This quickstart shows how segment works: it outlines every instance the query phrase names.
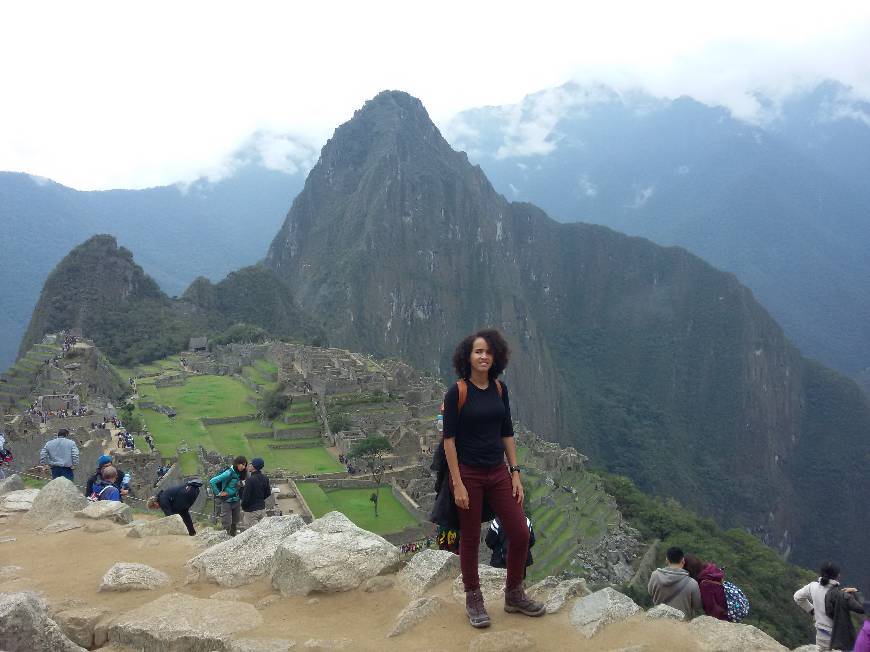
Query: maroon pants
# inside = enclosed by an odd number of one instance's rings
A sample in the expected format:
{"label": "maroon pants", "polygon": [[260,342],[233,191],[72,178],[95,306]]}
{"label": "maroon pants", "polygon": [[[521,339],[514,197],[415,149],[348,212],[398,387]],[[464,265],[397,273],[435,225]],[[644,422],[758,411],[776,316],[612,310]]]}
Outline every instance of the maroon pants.
{"label": "maroon pants", "polygon": [[459,465],[461,479],[469,495],[469,510],[457,508],[460,524],[460,563],[465,591],[479,589],[478,556],[480,537],[483,498],[501,520],[508,543],[506,588],[512,589],[522,584],[524,576],[529,543],[529,532],[522,506],[512,494],[512,481],[506,465],[502,463],[491,467],[480,467]]}

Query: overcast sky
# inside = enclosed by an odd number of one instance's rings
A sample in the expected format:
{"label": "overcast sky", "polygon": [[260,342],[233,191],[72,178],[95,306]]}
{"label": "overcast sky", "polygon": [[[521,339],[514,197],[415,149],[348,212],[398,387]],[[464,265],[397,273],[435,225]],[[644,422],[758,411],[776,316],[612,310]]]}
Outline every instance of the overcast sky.
{"label": "overcast sky", "polygon": [[334,129],[368,98],[385,88],[405,90],[421,98],[436,122],[443,124],[456,112],[479,105],[513,103],[529,93],[569,81],[601,81],[621,87],[638,86],[665,97],[689,94],[705,102],[725,105],[750,120],[755,106],[747,92],[759,90],[777,96],[831,77],[853,86],[857,95],[870,100],[870,1],[801,3],[762,0],[721,2],[504,2],[280,2],[40,2],[0,3],[0,84],[0,170],[26,171],[81,189],[132,188],[188,181],[207,174],[215,178],[230,171],[233,154],[257,133],[257,141],[274,165],[308,164]]}

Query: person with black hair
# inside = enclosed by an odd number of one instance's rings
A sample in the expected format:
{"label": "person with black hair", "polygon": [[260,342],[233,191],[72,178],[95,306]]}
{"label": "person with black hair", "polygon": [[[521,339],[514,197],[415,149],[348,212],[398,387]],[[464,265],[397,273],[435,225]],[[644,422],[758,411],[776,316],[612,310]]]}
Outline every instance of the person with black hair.
{"label": "person with black hair", "polygon": [[544,605],[528,597],[522,587],[530,535],[522,505],[524,494],[518,463],[507,386],[497,378],[507,366],[510,352],[507,342],[497,330],[481,330],[463,339],[453,353],[453,365],[459,379],[446,393],[444,400],[443,446],[449,473],[450,487],[458,513],[460,529],[460,564],[466,597],[466,611],[471,625],[477,628],[488,627],[491,623],[480,588],[478,554],[483,506],[485,502],[499,518],[508,541],[505,611],[540,617],[545,613]]}
{"label": "person with black hair", "polygon": [[[829,591],[835,589],[839,591],[840,579],[840,566],[832,561],[826,561],[821,566],[819,579],[809,583],[794,593],[794,601],[805,611],[814,616],[816,633],[816,644],[821,651],[826,651],[837,648],[832,648],[832,635],[834,627],[834,621],[828,613],[826,606],[826,598]],[[857,590],[854,588],[841,589],[843,593],[854,594]]]}
{"label": "person with black hair", "polygon": [[698,584],[685,569],[685,555],[680,547],[671,547],[666,552],[668,566],[657,569],[651,574],[648,584],[648,590],[655,604],[665,604],[681,611],[687,620],[705,613]]}
{"label": "person with black hair", "polygon": [[40,464],[50,466],[52,478],[64,477],[74,482],[74,468],[79,464],[79,450],[75,442],[70,438],[68,429],[60,429],[55,438],[48,441],[40,451]]}
{"label": "person with black hair", "polygon": [[219,503],[222,526],[230,536],[235,536],[241,516],[240,499],[240,484],[246,479],[248,462],[246,457],[240,455],[235,458],[231,466],[221,473],[209,480],[209,484],[214,494],[215,498]]}
{"label": "person with black hair", "polygon": [[165,515],[178,514],[183,520],[190,536],[194,536],[196,533],[190,513],[191,508],[198,497],[203,481],[196,478],[187,481],[184,485],[180,485],[163,490],[158,493],[155,500]]}
{"label": "person with black hair", "polygon": [[258,457],[252,459],[250,467],[250,474],[244,485],[241,495],[241,506],[243,513],[241,528],[246,529],[252,527],[266,517],[266,502],[273,492],[268,478],[262,471],[264,464],[264,460]]}

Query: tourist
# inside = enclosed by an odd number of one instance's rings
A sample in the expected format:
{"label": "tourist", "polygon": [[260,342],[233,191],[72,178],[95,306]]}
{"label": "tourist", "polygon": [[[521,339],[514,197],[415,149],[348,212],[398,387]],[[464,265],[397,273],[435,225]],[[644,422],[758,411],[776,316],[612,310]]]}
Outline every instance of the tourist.
{"label": "tourist", "polygon": [[[103,469],[113,464],[113,460],[112,456],[103,454],[98,460],[97,469],[95,473],[88,478],[84,492],[86,497],[91,497],[94,493],[94,486],[100,480]],[[129,486],[131,478],[130,473],[125,473],[116,465],[114,465],[116,472],[115,486],[118,488],[121,499],[129,494]]]}
{"label": "tourist", "polygon": [[258,457],[252,460],[249,469],[250,473],[244,484],[241,496],[241,507],[243,511],[242,530],[252,527],[266,517],[266,508],[265,501],[271,496],[272,492],[268,477],[262,473],[264,460]]}
{"label": "tourist", "polygon": [[821,651],[831,650],[831,637],[833,626],[833,621],[826,611],[825,604],[825,597],[832,588],[839,586],[840,568],[835,562],[827,561],[820,567],[820,577],[815,581],[809,583],[794,593],[794,601],[806,612],[813,615],[816,633],[816,644]]}
{"label": "tourist", "polygon": [[865,620],[861,631],[858,633],[854,647],[853,652],[870,652],[870,601],[865,600],[863,605],[865,614]]}
{"label": "tourist", "polygon": [[220,506],[220,511],[222,526],[230,536],[235,536],[240,518],[240,510],[239,485],[246,477],[248,460],[243,456],[237,456],[230,467],[218,475],[210,479],[209,483],[214,495]]}
{"label": "tourist", "polygon": [[151,434],[146,432],[144,436],[144,438],[149,447],[151,452],[155,451],[155,447],[154,440]]}
{"label": "tourist", "polygon": [[[500,519],[496,517],[490,523],[485,540],[486,545],[492,550],[490,562],[490,566],[497,568],[507,568],[507,555],[509,547],[509,543],[502,526]],[[525,576],[527,568],[533,564],[533,557],[531,549],[535,543],[535,536],[533,527],[530,519],[526,516],[526,522],[529,533],[529,543],[527,556],[525,564],[524,575]]]}
{"label": "tourist", "polygon": [[69,430],[60,428],[55,438],[48,441],[40,451],[40,464],[50,466],[52,478],[64,477],[74,482],[74,469],[79,463],[79,450],[76,444],[69,436]]}
{"label": "tourist", "polygon": [[687,620],[704,613],[700,591],[697,581],[691,578],[685,568],[685,557],[683,551],[677,547],[671,547],[666,552],[667,566],[653,571],[648,582],[648,590],[655,604],[665,604],[682,612]]}
{"label": "tourist", "polygon": [[842,588],[838,586],[830,589],[825,596],[825,613],[832,621],[830,650],[839,650],[852,651],[856,641],[856,633],[852,617],[852,613],[865,614],[862,598],[855,588]]}
{"label": "tourist", "polygon": [[509,542],[504,610],[538,617],[545,613],[544,605],[529,598],[522,587],[529,542],[529,533],[522,505],[524,494],[517,459],[507,386],[497,379],[508,364],[509,346],[497,330],[484,330],[467,337],[459,343],[453,355],[453,365],[459,379],[445,394],[443,443],[454,501],[457,507],[460,529],[460,563],[466,598],[466,611],[471,625],[477,628],[488,627],[491,623],[480,587],[478,568],[478,554],[483,503],[487,503],[501,520]]}
{"label": "tourist", "polygon": [[121,496],[120,491],[116,485],[118,478],[118,471],[113,466],[109,465],[103,468],[100,474],[100,479],[92,486],[93,492],[88,498],[93,501],[121,501]]}
{"label": "tourist", "polygon": [[684,569],[688,572],[690,577],[698,582],[704,614],[708,616],[722,620],[728,620],[728,610],[724,586],[725,574],[720,568],[711,562],[703,561],[693,555],[685,555]]}
{"label": "tourist", "polygon": [[202,485],[202,481],[198,479],[191,479],[184,484],[160,491],[155,498],[156,501],[166,516],[177,514],[182,518],[190,536],[194,536],[196,533],[190,513],[190,509],[196,501]]}

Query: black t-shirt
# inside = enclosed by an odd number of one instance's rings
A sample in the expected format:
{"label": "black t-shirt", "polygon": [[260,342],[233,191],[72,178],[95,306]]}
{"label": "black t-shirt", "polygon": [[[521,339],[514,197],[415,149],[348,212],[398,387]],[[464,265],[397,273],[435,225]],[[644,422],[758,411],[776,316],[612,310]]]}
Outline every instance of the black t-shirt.
{"label": "black t-shirt", "polygon": [[454,383],[447,391],[444,400],[443,437],[448,438],[455,438],[458,459],[461,464],[472,466],[493,466],[504,462],[504,446],[501,438],[514,436],[507,386],[502,382],[502,395],[500,396],[495,382],[491,380],[486,390],[481,390],[469,381],[465,381],[468,391],[466,401],[458,415],[458,386]]}

